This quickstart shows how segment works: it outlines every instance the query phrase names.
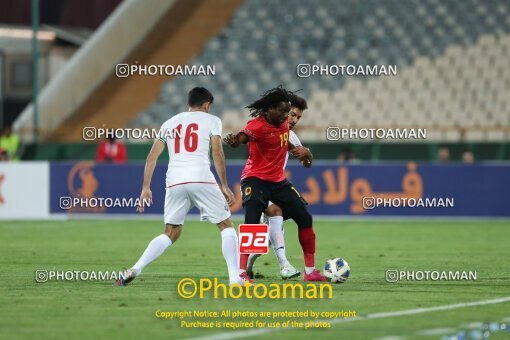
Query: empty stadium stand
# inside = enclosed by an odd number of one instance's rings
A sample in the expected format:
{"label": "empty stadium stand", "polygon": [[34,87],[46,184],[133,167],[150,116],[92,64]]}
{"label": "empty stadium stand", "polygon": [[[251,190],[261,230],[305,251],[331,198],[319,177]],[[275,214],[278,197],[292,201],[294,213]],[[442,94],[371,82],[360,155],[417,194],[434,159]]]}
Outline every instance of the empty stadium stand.
{"label": "empty stadium stand", "polygon": [[[216,65],[216,76],[176,77],[161,86],[157,99],[129,123],[133,127],[147,126],[156,127],[172,115],[184,110],[187,90],[198,85],[208,87],[215,96],[214,111],[223,117],[225,130],[239,129],[247,119],[247,111],[243,108],[265,90],[280,84],[294,90],[302,89],[301,94],[309,100],[309,111],[301,123],[300,134],[305,141],[324,140],[324,129],[330,125],[357,127],[426,127],[430,141],[510,141],[510,70],[507,63],[510,58],[510,2],[500,0],[479,1],[433,0],[419,0],[405,1],[391,0],[347,1],[324,0],[318,9],[314,1],[302,0],[289,1],[247,0],[235,13],[228,24],[210,40],[189,65]],[[398,75],[373,77],[319,76],[300,78],[296,75],[296,66],[301,63],[328,65],[398,65]]]}

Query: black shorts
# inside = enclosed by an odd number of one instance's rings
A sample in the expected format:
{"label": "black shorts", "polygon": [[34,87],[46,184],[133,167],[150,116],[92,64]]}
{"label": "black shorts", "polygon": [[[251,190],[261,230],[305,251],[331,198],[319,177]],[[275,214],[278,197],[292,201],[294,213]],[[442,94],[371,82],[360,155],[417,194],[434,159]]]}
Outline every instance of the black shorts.
{"label": "black shorts", "polygon": [[269,201],[270,201],[279,206],[283,210],[284,219],[291,218],[291,209],[306,209],[307,202],[300,194],[291,183],[286,179],[280,182],[273,182],[267,181],[254,177],[248,177],[241,181],[242,198],[243,208],[248,200],[257,200],[263,204],[265,212]]}

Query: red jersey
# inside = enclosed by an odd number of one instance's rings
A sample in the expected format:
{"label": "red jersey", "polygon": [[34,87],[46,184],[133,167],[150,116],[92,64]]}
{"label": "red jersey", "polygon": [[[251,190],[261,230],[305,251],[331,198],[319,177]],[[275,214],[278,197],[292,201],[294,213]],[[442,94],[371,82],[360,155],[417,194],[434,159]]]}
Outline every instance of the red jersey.
{"label": "red jersey", "polygon": [[284,171],[284,166],[288,149],[288,144],[289,130],[288,119],[279,126],[272,125],[266,121],[265,117],[260,116],[249,121],[243,129],[242,132],[248,136],[249,140],[248,144],[249,150],[249,156],[241,176],[241,180],[248,177],[256,177],[262,180],[274,182],[279,182],[285,180]]}

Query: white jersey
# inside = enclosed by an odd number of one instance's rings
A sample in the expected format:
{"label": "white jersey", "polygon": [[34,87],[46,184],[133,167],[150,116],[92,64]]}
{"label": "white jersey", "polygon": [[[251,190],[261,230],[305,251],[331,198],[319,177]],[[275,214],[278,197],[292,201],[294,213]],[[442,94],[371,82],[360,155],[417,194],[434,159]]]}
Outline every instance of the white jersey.
{"label": "white jersey", "polygon": [[191,183],[201,183],[216,184],[216,180],[210,169],[210,161],[209,157],[210,145],[210,140],[212,136],[221,136],[222,132],[222,124],[220,119],[213,115],[200,111],[198,112],[183,112],[176,115],[168,120],[161,126],[160,135],[160,139],[167,145],[169,156],[168,170],[166,174],[166,188],[180,184]]}
{"label": "white jersey", "polygon": [[[302,146],[302,144],[299,139],[297,135],[291,130],[289,130],[289,142],[295,146],[299,146],[298,147]],[[284,165],[284,170],[286,167],[289,156],[290,153],[288,152],[287,151],[286,158]]]}

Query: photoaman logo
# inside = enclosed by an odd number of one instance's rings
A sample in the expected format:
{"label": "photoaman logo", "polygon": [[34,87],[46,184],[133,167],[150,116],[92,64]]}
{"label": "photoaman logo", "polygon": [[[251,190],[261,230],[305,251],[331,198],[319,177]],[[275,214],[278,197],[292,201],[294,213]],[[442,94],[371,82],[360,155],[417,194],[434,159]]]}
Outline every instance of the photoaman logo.
{"label": "photoaman logo", "polygon": [[239,284],[233,284],[229,286],[223,283],[219,283],[217,278],[212,279],[202,278],[196,280],[192,278],[182,278],[177,285],[177,291],[179,296],[186,299],[196,298],[203,298],[207,295],[215,299],[221,298],[225,299],[228,298],[237,299],[241,298],[256,299],[285,299],[289,298],[296,299],[321,299],[325,298],[332,299],[333,292],[332,285],[328,283],[316,284],[309,283],[307,284],[296,283],[272,284],[267,285],[259,283],[251,285],[242,286]]}

